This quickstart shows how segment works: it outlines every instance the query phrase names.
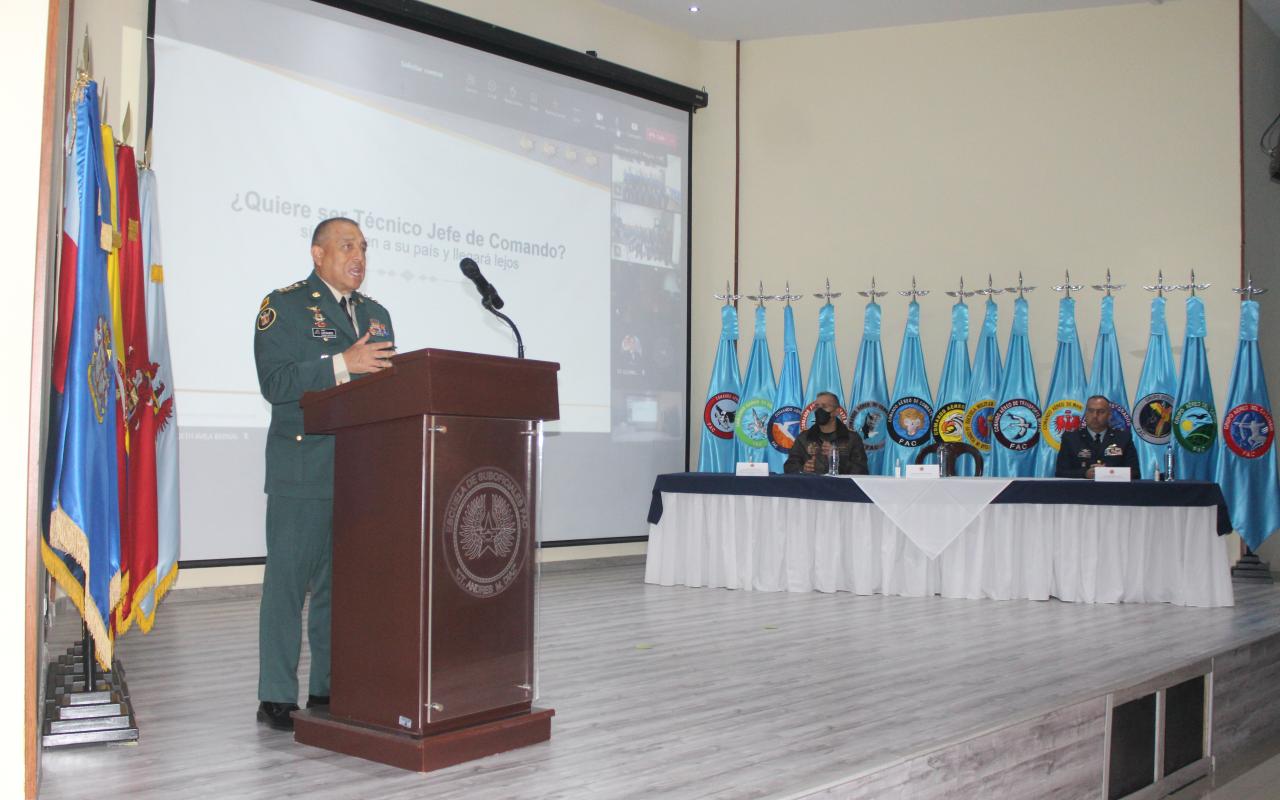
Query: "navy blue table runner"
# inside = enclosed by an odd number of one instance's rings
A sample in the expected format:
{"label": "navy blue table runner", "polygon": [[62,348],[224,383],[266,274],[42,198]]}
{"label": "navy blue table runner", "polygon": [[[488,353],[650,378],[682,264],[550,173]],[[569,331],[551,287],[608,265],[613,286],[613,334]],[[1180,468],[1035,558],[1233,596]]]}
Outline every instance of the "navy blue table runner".
{"label": "navy blue table runner", "polygon": [[[1217,483],[1192,481],[1159,482],[1142,480],[1127,482],[1097,482],[1077,479],[1021,480],[1014,479],[991,503],[1057,504],[1166,507],[1196,507],[1217,506],[1217,531],[1221,536],[1233,531],[1225,500]],[[697,494],[740,495],[865,503],[872,501],[851,479],[813,475],[771,475],[767,477],[741,477],[720,473],[673,473],[656,476],[647,522],[657,525],[663,513],[661,492]]]}

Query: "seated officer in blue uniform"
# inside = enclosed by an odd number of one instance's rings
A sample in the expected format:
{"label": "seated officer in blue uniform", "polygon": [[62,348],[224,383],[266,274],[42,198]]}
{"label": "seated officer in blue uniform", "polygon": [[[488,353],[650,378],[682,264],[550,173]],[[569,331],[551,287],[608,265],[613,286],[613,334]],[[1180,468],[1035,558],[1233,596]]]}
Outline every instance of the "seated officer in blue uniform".
{"label": "seated officer in blue uniform", "polygon": [[1086,404],[1083,428],[1063,434],[1058,452],[1055,475],[1060,478],[1093,478],[1095,466],[1130,467],[1132,477],[1138,477],[1139,473],[1136,451],[1130,433],[1110,427],[1111,405],[1106,396],[1096,395],[1089,398]]}
{"label": "seated officer in blue uniform", "polygon": [[267,557],[260,610],[258,720],[283,731],[293,728],[292,711],[297,709],[302,606],[309,593],[308,636],[311,654],[308,707],[328,705],[330,666],[330,602],[334,437],[305,434],[299,400],[305,392],[325,389],[389,367],[394,347],[390,315],[384,307],[357,291],[365,279],[367,243],[358,225],[348,218],[332,218],[317,224],[310,244],[314,271],[305,279],[271,293],[263,301],[258,312],[254,348],[261,393],[272,406],[266,451],[266,535]]}

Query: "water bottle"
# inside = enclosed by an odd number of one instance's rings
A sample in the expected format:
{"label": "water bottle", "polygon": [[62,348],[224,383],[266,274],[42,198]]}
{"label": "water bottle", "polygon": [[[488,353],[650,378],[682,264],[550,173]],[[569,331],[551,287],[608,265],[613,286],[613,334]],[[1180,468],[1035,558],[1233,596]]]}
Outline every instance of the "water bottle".
{"label": "water bottle", "polygon": [[830,476],[839,476],[839,452],[836,443],[832,442],[827,473]]}
{"label": "water bottle", "polygon": [[894,477],[900,478],[903,477],[902,462],[900,458],[895,460],[894,473]]}
{"label": "water bottle", "polygon": [[1169,481],[1174,480],[1174,452],[1172,444],[1166,447],[1165,457],[1164,480]]}

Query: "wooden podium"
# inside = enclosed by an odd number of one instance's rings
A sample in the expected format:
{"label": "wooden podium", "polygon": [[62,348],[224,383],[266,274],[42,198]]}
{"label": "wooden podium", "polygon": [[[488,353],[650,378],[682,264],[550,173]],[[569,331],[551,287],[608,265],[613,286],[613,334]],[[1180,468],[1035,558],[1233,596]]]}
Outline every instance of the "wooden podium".
{"label": "wooden podium", "polygon": [[557,363],[427,349],[395,356],[389,369],[301,399],[307,433],[335,434],[333,547],[331,707],[295,712],[295,741],[412,770],[427,771],[549,739],[552,709],[532,708],[535,680],[534,619],[536,579],[536,532],[541,456],[541,420],[558,419]]}

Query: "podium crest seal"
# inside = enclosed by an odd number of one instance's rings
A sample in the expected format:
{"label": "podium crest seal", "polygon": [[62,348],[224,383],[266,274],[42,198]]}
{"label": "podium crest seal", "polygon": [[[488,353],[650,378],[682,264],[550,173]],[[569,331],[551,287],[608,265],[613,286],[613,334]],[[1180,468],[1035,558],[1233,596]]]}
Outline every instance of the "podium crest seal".
{"label": "podium crest seal", "polygon": [[444,514],[443,542],[445,559],[450,573],[458,587],[468,594],[483,599],[495,597],[505,591],[521,575],[527,556],[525,543],[530,530],[529,510],[526,496],[520,484],[505,471],[496,467],[483,467],[474,470],[463,477],[451,493]]}

